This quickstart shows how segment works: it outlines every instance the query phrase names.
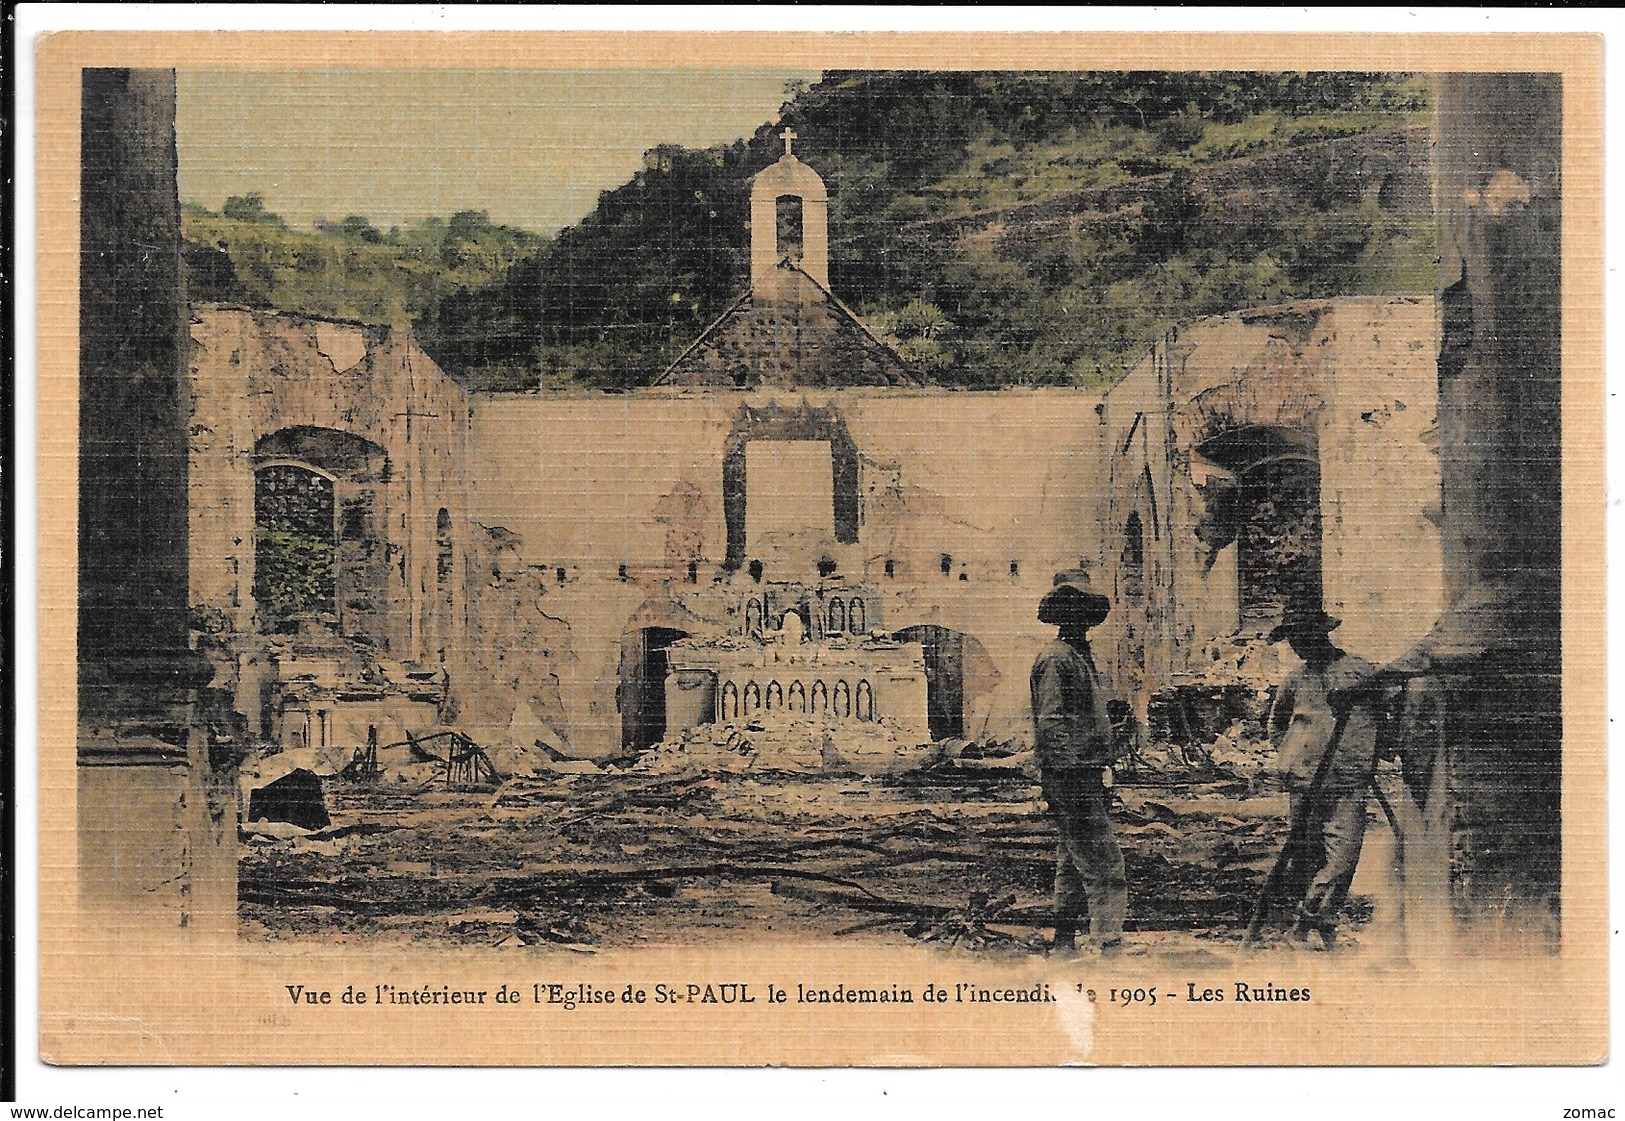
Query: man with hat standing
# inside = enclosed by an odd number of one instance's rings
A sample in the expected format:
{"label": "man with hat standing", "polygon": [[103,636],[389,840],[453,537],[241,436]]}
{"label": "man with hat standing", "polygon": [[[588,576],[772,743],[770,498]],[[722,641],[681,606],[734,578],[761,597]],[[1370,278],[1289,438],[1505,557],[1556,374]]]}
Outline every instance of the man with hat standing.
{"label": "man with hat standing", "polygon": [[1059,627],[1058,639],[1038,654],[1030,678],[1036,753],[1044,794],[1059,831],[1055,887],[1056,951],[1067,952],[1076,949],[1076,935],[1086,908],[1094,941],[1103,951],[1112,952],[1121,945],[1127,898],[1123,855],[1114,837],[1109,816],[1109,769],[1115,758],[1115,739],[1107,708],[1109,696],[1089,650],[1088,631],[1102,621],[1110,609],[1109,599],[1091,589],[1088,574],[1080,569],[1056,573],[1053,587],[1038,604],[1038,620]]}
{"label": "man with hat standing", "polygon": [[1270,643],[1285,640],[1304,664],[1290,675],[1278,691],[1268,716],[1268,728],[1278,751],[1276,766],[1290,794],[1293,852],[1282,854],[1291,869],[1286,881],[1291,898],[1300,900],[1292,936],[1301,942],[1317,932],[1328,950],[1335,942],[1338,916],[1358,864],[1366,826],[1367,798],[1376,767],[1377,728],[1371,700],[1348,700],[1366,695],[1359,688],[1375,674],[1373,665],[1338,648],[1328,636],[1341,622],[1319,609],[1289,609],[1284,620],[1269,636]]}

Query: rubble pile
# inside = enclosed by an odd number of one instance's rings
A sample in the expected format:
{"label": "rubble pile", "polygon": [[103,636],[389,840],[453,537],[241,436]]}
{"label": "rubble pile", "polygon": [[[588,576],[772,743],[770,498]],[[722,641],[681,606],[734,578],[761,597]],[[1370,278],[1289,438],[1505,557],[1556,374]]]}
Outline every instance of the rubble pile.
{"label": "rubble pile", "polygon": [[873,722],[844,724],[837,729],[817,720],[789,718],[767,723],[757,721],[699,725],[673,733],[642,755],[634,769],[651,773],[739,773],[759,771],[811,774],[877,774],[921,767],[938,756],[935,744],[912,744],[899,736],[896,728],[884,718]]}
{"label": "rubble pile", "polygon": [[1266,635],[1249,633],[1216,639],[1206,647],[1204,667],[1197,681],[1216,684],[1236,684],[1248,686],[1262,699],[1274,684],[1284,679],[1290,669],[1299,663],[1282,645],[1266,642]]}
{"label": "rubble pile", "polygon": [[1261,635],[1242,635],[1217,640],[1206,649],[1207,660],[1201,672],[1177,676],[1176,682],[1154,694],[1148,707],[1145,737],[1129,761],[1128,770],[1199,779],[1242,779],[1255,789],[1263,784],[1273,752],[1264,729],[1275,684],[1297,663],[1277,645],[1266,643]]}
{"label": "rubble pile", "polygon": [[[918,940],[987,952],[1031,953],[1049,932],[1056,835],[1024,753],[980,745],[914,771],[877,776],[769,771],[632,770],[510,778],[492,795],[385,783],[329,785],[330,828],[289,838],[259,834],[242,852],[240,899],[246,933],[264,939],[341,938],[491,945],[586,952],[598,947],[779,933],[895,942]],[[1256,793],[1234,778],[1191,783],[1151,777],[1119,783],[1113,814],[1132,885],[1129,930],[1154,936],[1240,941],[1258,886],[1280,848],[1287,810],[1285,795]]]}
{"label": "rubble pile", "polygon": [[1270,765],[1277,755],[1259,725],[1238,719],[1206,746],[1207,755],[1214,769],[1227,772],[1247,781],[1255,789],[1259,788],[1270,773]]}

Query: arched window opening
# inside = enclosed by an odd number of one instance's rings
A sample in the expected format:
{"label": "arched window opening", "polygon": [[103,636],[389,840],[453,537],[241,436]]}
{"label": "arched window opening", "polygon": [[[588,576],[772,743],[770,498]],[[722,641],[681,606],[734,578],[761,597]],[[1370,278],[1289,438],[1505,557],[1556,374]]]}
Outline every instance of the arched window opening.
{"label": "arched window opening", "polygon": [[738,719],[740,712],[739,694],[737,684],[732,680],[723,685],[719,707],[719,719],[726,720]]}
{"label": "arched window opening", "polygon": [[444,585],[450,581],[454,565],[454,550],[452,534],[452,521],[447,509],[441,508],[438,512],[436,520],[436,575],[437,583]]}
{"label": "arched window opening", "polygon": [[788,693],[788,709],[794,712],[807,713],[807,700],[805,687],[801,681],[797,680],[791,683]]}
{"label": "arched window opening", "polygon": [[827,606],[826,625],[826,633],[832,635],[838,634],[846,629],[847,619],[845,604],[841,598],[833,597]]}
{"label": "arched window opening", "polygon": [[849,718],[852,713],[852,704],[851,689],[848,683],[843,679],[836,682],[832,697],[832,707],[834,715],[841,718]]}
{"label": "arched window opening", "polygon": [[1145,575],[1143,524],[1138,511],[1129,513],[1124,530],[1124,543],[1121,560],[1121,594],[1129,606],[1138,607],[1143,604]]}
{"label": "arched window opening", "polygon": [[255,569],[254,594],[264,631],[293,630],[300,618],[321,617],[330,624],[336,623],[336,585],[338,538],[335,528],[335,481],[323,472],[299,465],[282,463],[261,467],[255,474]]}
{"label": "arched window opening", "polygon": [[746,683],[743,695],[743,708],[746,713],[759,712],[762,708],[762,696],[760,687],[754,680]]}
{"label": "arched window opening", "polygon": [[774,680],[767,685],[765,697],[765,708],[769,711],[784,707],[784,698],[782,686],[778,681]]}
{"label": "arched window opening", "polygon": [[860,721],[869,722],[874,719],[874,701],[872,685],[865,679],[858,682],[856,693],[855,709],[857,717]]}
{"label": "arched window opening", "polygon": [[385,449],[350,432],[315,426],[291,426],[262,436],[254,444],[256,543],[255,599],[262,629],[295,631],[300,622],[319,617],[324,625],[387,652],[393,642],[408,639],[388,610],[394,588],[407,580],[403,550],[391,547],[391,527],[403,511],[389,510],[384,486],[392,473]]}
{"label": "arched window opening", "polygon": [[860,519],[858,451],[840,413],[833,406],[789,408],[771,405],[761,408],[742,407],[725,444],[722,469],[724,515],[727,528],[727,555],[723,566],[730,572],[747,566],[747,540],[752,558],[747,570],[759,581],[763,556],[788,565],[791,570],[804,571],[824,556],[828,537],[840,543],[857,543]]}
{"label": "arched window opening", "polygon": [[813,713],[822,713],[827,714],[829,710],[829,693],[827,685],[821,680],[816,680],[812,686],[809,709]]}
{"label": "arched window opening", "polygon": [[851,633],[860,635],[867,633],[866,607],[864,602],[861,598],[855,597],[849,602],[849,629]]}
{"label": "arched window opening", "polygon": [[1315,432],[1282,426],[1245,426],[1225,431],[1199,444],[1195,451],[1204,460],[1229,473],[1229,478],[1213,477],[1203,488],[1203,514],[1195,532],[1212,556],[1235,543],[1240,627],[1244,632],[1264,632],[1278,623],[1290,604],[1318,608],[1322,598],[1320,474]]}
{"label": "arched window opening", "polygon": [[1236,537],[1241,622],[1244,628],[1264,630],[1277,624],[1290,604],[1320,605],[1322,592],[1320,495],[1318,465],[1312,461],[1285,459],[1251,468],[1241,476],[1241,501],[1245,514]]}

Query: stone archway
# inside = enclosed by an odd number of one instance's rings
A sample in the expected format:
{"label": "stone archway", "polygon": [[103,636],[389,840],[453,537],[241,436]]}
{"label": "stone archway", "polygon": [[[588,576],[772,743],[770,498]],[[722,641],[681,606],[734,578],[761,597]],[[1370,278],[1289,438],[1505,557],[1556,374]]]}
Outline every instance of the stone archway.
{"label": "stone archway", "polygon": [[667,732],[666,684],[668,664],[667,650],[674,643],[690,636],[688,632],[667,626],[645,626],[630,629],[623,635],[621,645],[620,679],[617,698],[621,719],[621,739],[623,751],[631,752],[642,751],[660,742]]}
{"label": "stone archway", "polygon": [[997,685],[999,673],[991,657],[974,636],[933,624],[905,627],[891,635],[896,641],[920,644],[924,648],[928,726],[932,740],[966,736],[966,716],[973,701]]}
{"label": "stone archway", "polygon": [[727,536],[726,569],[736,571],[745,564],[747,555],[747,446],[752,442],[827,443],[829,447],[833,531],[837,543],[856,543],[859,535],[859,452],[841,413],[834,406],[789,408],[769,403],[759,408],[742,405],[725,443],[723,457],[723,501]]}
{"label": "stone archway", "polygon": [[1314,432],[1274,425],[1249,425],[1220,432],[1195,447],[1196,454],[1228,474],[1205,487],[1205,511],[1196,533],[1214,554],[1233,542],[1236,546],[1239,627],[1244,631],[1265,631],[1279,621],[1288,604],[1321,607],[1322,582],[1319,460]]}

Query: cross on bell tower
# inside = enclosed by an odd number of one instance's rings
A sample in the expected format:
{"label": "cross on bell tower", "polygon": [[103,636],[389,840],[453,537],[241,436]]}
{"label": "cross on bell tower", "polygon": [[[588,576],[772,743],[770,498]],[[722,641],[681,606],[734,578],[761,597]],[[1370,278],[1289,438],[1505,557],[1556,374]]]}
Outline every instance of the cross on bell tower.
{"label": "cross on bell tower", "polygon": [[787,124],[783,131],[778,134],[784,142],[786,156],[793,156],[792,145],[794,140],[798,138],[798,134]]}

